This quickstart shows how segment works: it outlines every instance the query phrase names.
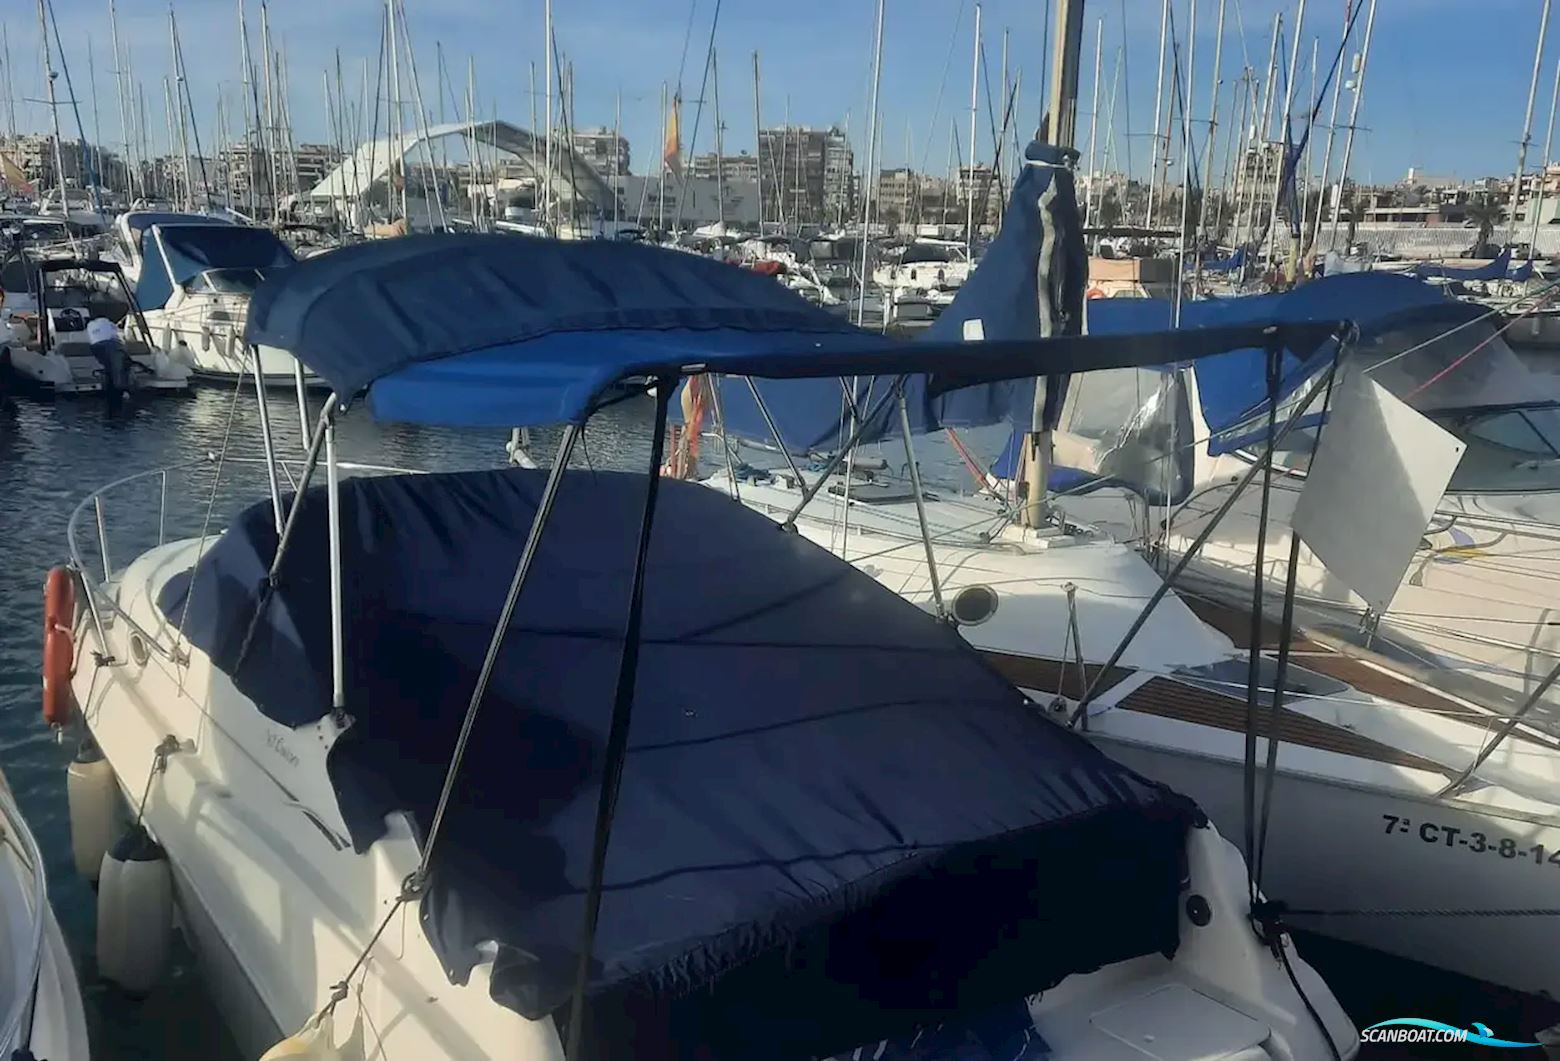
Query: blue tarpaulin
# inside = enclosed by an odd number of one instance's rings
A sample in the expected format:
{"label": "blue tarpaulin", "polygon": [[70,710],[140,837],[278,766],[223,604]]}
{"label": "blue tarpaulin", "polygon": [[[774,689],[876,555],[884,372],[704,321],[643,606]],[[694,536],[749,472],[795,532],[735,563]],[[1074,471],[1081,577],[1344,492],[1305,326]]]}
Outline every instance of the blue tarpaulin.
{"label": "blue tarpaulin", "polygon": [[[1453,325],[1470,321],[1486,312],[1483,308],[1449,298],[1434,286],[1400,274],[1368,272],[1327,276],[1279,294],[1187,301],[1181,307],[1181,330],[1189,330],[1266,322],[1349,321],[1359,329],[1361,339],[1367,341],[1411,324]],[[1267,389],[1265,347],[1256,344],[1199,360],[1194,367],[1201,410],[1208,427],[1216,436],[1245,422],[1266,406]],[[1172,302],[1145,298],[1091,301],[1088,322],[1090,334],[1129,334],[1170,326],[1175,314]],[[1333,347],[1296,347],[1284,341],[1279,393],[1282,400],[1297,389],[1329,358]],[[1214,437],[1209,449],[1216,454],[1245,443],[1243,439]]]}
{"label": "blue tarpaulin", "polygon": [[[924,386],[928,401],[956,388],[1053,372],[1067,372],[1200,356],[1249,341],[1249,329],[1181,336],[1025,339],[1008,342],[905,342],[857,329],[765,277],[698,256],[645,245],[607,241],[555,241],[503,235],[426,235],[364,243],[310,259],[266,277],[251,301],[245,338],[292,352],[347,400],[368,389],[368,407],[380,419],[472,426],[530,426],[583,421],[619,382],[635,376],[683,376],[699,371],[782,379],[861,375],[931,374]],[[739,388],[727,387],[735,405]]]}
{"label": "blue tarpaulin", "polygon": [[1212,273],[1219,273],[1235,271],[1244,264],[1246,256],[1246,246],[1241,246],[1236,249],[1230,257],[1204,262],[1201,267],[1203,272]]}
{"label": "blue tarpaulin", "polygon": [[[607,863],[588,1006],[590,1057],[738,1057],[791,1061],[828,1055],[1014,1000],[1109,962],[1175,948],[1186,830],[1199,819],[1190,802],[1110,760],[1080,736],[1056,725],[992,670],[957,632],[817,545],[701,485],[663,481],[646,568],[643,630],[626,760]],[[566,475],[493,675],[432,864],[421,924],[453,979],[464,982],[486,941],[496,941],[493,997],[532,1019],[554,1013],[570,998],[606,738],[647,478],[584,471]],[[348,479],[341,489],[348,728],[330,751],[327,768],[355,846],[366,849],[398,810],[424,832],[546,473],[512,471]],[[319,719],[331,709],[327,504],[319,488],[306,495],[278,582],[242,668],[237,658],[277,541],[269,502],[245,511],[198,563],[163,587],[158,605],[271,721],[292,727]]]}
{"label": "blue tarpaulin", "polygon": [[1438,278],[1454,280],[1490,280],[1506,278],[1511,260],[1511,252],[1508,248],[1501,251],[1495,259],[1482,266],[1455,266],[1440,262],[1432,263],[1427,261],[1416,266],[1410,271],[1413,275],[1424,278]]}

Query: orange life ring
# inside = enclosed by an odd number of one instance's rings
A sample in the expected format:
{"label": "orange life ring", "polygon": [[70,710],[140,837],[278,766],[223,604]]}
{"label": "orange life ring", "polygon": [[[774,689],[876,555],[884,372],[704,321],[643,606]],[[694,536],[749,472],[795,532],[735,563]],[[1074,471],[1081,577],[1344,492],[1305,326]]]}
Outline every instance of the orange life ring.
{"label": "orange life ring", "polygon": [[74,657],[72,630],[74,619],[74,583],[70,572],[65,567],[55,567],[48,572],[45,589],[45,630],[43,656],[43,717],[50,726],[63,726],[69,722],[72,712],[71,673]]}
{"label": "orange life ring", "polygon": [[1103,298],[1107,296],[1101,288],[1095,286],[1088,289],[1085,297],[1089,300]]}

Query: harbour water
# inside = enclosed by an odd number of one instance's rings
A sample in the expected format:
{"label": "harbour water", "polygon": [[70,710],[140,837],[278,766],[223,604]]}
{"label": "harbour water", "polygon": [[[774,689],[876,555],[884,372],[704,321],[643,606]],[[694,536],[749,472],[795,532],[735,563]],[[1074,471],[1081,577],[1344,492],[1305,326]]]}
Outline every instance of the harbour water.
{"label": "harbour water", "polygon": [[[67,521],[84,496],[112,480],[182,462],[167,482],[167,536],[200,534],[209,501],[215,531],[232,512],[263,497],[258,415],[252,391],[204,387],[189,396],[135,405],[113,416],[97,401],[42,403],[0,398],[0,762],[45,853],[52,897],[83,974],[96,1054],[107,1058],[237,1061],[239,1056],[201,990],[199,972],[186,957],[166,985],[148,1000],[128,999],[96,981],[93,968],[94,894],[76,875],[71,861],[64,791],[65,750],[54,742],[39,715],[39,648],[44,573],[67,558]],[[1474,983],[1306,935],[1301,946],[1360,1026],[1408,1014],[1463,1023],[1477,1019],[1501,1031],[1528,1032],[1560,1019],[1560,1006],[1495,992]],[[504,460],[504,434],[380,427],[360,415],[345,417],[339,441],[343,460],[416,468],[489,468]],[[591,467],[643,468],[653,411],[648,402],[625,402],[595,417],[574,459]],[[155,476],[108,493],[104,513],[113,561],[121,565],[157,539],[162,484]],[[292,396],[274,393],[270,415],[279,453],[302,456],[302,432]],[[930,480],[956,484],[963,472],[952,453],[939,444],[925,455]],[[101,564],[89,509],[77,529],[84,560]],[[1418,1054],[1400,1046],[1378,1056],[1479,1057],[1479,1049],[1463,1046]],[[557,435],[541,431],[532,447],[540,458],[549,452]],[[224,451],[222,485],[213,493],[217,460]],[[1361,907],[1383,906],[1376,897],[1361,896]],[[1477,919],[1469,919],[1468,932],[1478,934]],[[717,458],[706,444],[704,461]]]}

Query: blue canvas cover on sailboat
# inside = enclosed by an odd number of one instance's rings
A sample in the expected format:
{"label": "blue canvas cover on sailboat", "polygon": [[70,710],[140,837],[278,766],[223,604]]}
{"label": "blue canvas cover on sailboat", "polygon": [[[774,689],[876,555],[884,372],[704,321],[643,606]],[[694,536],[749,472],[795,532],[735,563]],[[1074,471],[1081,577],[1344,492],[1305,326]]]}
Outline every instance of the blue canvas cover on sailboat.
{"label": "blue canvas cover on sailboat", "polygon": [[1246,246],[1240,246],[1227,258],[1202,262],[1201,270],[1206,273],[1218,273],[1231,272],[1240,268],[1244,263],[1246,255]]}
{"label": "blue canvas cover on sailboat", "polygon": [[[1446,297],[1437,287],[1401,274],[1366,272],[1327,276],[1278,294],[1184,301],[1181,308],[1182,330],[1260,322],[1289,323],[1348,320],[1358,328],[1361,341],[1368,342],[1408,325],[1452,326],[1472,321],[1486,312],[1483,308]],[[1250,443],[1247,433],[1227,434],[1266,408],[1267,390],[1265,346],[1258,344],[1198,360],[1194,366],[1201,411],[1211,432],[1210,451],[1218,454]],[[1091,334],[1131,334],[1158,327],[1169,327],[1174,318],[1174,304],[1164,299],[1099,299],[1088,304],[1088,328]],[[1282,343],[1280,401],[1299,389],[1331,359],[1335,345],[1297,346],[1286,338]]]}
{"label": "blue canvas cover on sailboat", "polygon": [[[1056,326],[1065,306],[1080,305],[1087,276],[1087,262],[1068,149],[1031,142],[1003,215],[1001,229],[953,300],[921,337],[919,342],[956,344],[974,336],[989,342],[1023,342],[1050,335],[1079,334],[1081,327]],[[849,434],[838,381],[811,380],[757,385],[781,438],[776,440],[746,384],[723,384],[721,401],[729,435],[769,443],[779,442],[798,453],[836,447]],[[939,394],[929,394],[924,377],[906,381],[906,401],[912,434],[1006,423],[1032,423],[1035,399],[1035,377],[1047,372],[1038,357],[1028,375]],[[857,408],[879,410],[861,438],[870,443],[901,435],[897,405],[876,401],[891,390],[892,380],[855,380]],[[1050,388],[1053,406],[1059,404],[1063,388],[1059,377]],[[1047,309],[1042,327],[1042,298]]]}
{"label": "blue canvas cover on sailboat", "polygon": [[[820,1057],[1021,999],[1067,976],[1133,956],[1175,949],[1186,830],[1200,819],[1189,801],[1115,763],[1008,685],[956,631],[820,547],[703,485],[663,481],[647,560],[642,635],[628,748],[608,857],[589,991],[590,1057]],[[464,982],[488,940],[498,944],[490,981],[495,999],[534,1019],[558,1012],[570,997],[603,761],[646,477],[583,471],[566,474],[498,661],[437,848],[421,923],[453,979]],[[419,835],[427,828],[461,720],[544,483],[545,472],[508,471],[350,479],[341,485],[347,708],[353,722],[329,753],[329,772],[354,844],[362,850],[384,833],[387,813],[408,813]],[[331,705],[326,498],[318,487],[306,496],[279,580],[243,666],[236,660],[277,541],[269,502],[247,509],[190,572],[168,582],[157,603],[270,720],[295,727],[323,716]]]}
{"label": "blue canvas cover on sailboat", "polygon": [[1424,278],[1438,278],[1463,281],[1470,280],[1492,280],[1506,278],[1512,256],[1509,248],[1503,248],[1495,259],[1481,266],[1455,266],[1440,262],[1424,262],[1416,266],[1410,271],[1413,275]]}
{"label": "blue canvas cover on sailboat", "polygon": [[1132,337],[1025,339],[1008,342],[906,342],[856,328],[761,275],[699,256],[641,244],[465,234],[413,236],[347,247],[268,275],[251,300],[245,338],[290,351],[349,401],[367,389],[368,408],[380,419],[467,426],[534,426],[583,421],[628,378],[709,372],[776,379],[924,374],[929,397],[973,384],[1188,356],[1239,344],[1239,334],[1158,337],[1159,345]]}

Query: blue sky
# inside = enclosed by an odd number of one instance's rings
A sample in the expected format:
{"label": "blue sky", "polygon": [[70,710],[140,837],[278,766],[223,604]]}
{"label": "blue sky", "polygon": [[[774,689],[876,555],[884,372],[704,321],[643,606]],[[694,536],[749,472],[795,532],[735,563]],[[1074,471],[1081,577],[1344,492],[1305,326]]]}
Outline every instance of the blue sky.
{"label": "blue sky", "polygon": [[[1380,182],[1400,178],[1411,165],[1432,173],[1471,177],[1513,170],[1538,28],[1540,0],[1381,0],[1355,151],[1355,176]],[[865,148],[875,0],[724,0],[716,36],[726,150],[750,149],[753,142],[752,52],[761,53],[764,124],[784,120],[817,126],[848,124],[860,161]],[[554,0],[557,46],[574,65],[575,117],[581,126],[613,123],[618,96],[637,172],[657,153],[660,85],[676,84],[685,42],[691,35],[682,72],[685,99],[697,97],[716,0],[694,0],[689,36],[690,0]],[[969,0],[888,0],[882,75],[881,161],[946,168],[950,122],[959,123],[962,153],[967,150],[974,3]],[[528,63],[542,76],[543,0],[405,0],[426,107],[437,112],[436,41],[463,101],[467,58],[475,60],[479,111],[529,124]],[[383,4],[379,0],[275,0],[270,9],[273,39],[287,51],[294,123],[301,139],[326,139],[321,75],[339,47],[350,100],[358,100],[366,59],[371,89]],[[1105,19],[1101,135],[1119,47],[1127,58],[1116,103],[1116,156],[1124,160],[1129,126],[1134,169],[1145,169],[1155,85],[1160,0],[1089,0],[1079,140],[1087,148],[1096,19]],[[217,91],[236,105],[238,74],[237,0],[177,0],[176,9],[204,144],[213,140]],[[1032,132],[1038,111],[1047,0],[984,0],[981,26],[990,83],[999,94],[1003,32],[1008,32],[1009,69],[1021,79],[1020,131]],[[93,130],[88,55],[89,34],[96,61],[99,116],[106,143],[119,139],[106,0],[53,0],[89,139]],[[118,0],[120,28],[135,78],[145,85],[149,123],[163,141],[162,79],[168,68],[167,0]],[[1245,58],[1265,69],[1273,13],[1281,9],[1292,24],[1294,0],[1228,0],[1220,126],[1233,122],[1231,91]],[[43,95],[37,24],[30,0],[13,0],[0,12],[9,38],[12,89],[18,98]],[[1322,77],[1338,45],[1345,0],[1309,0],[1297,99],[1309,93],[1311,40],[1320,39]],[[1207,121],[1218,0],[1198,0],[1192,111],[1195,120]],[[1559,15],[1551,26],[1535,115],[1532,165],[1537,165],[1560,46]],[[48,122],[43,106],[18,102],[19,125],[42,129]],[[982,89],[979,157],[993,152]],[[259,48],[259,3],[247,0],[252,47]],[[1178,29],[1185,38],[1190,0],[1172,0]],[[697,150],[714,146],[708,103]],[[685,150],[695,107],[691,102],[684,113]]]}

